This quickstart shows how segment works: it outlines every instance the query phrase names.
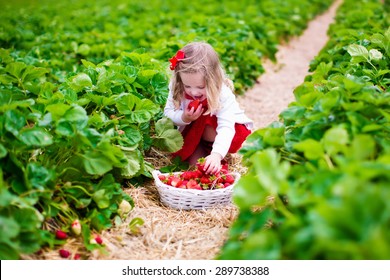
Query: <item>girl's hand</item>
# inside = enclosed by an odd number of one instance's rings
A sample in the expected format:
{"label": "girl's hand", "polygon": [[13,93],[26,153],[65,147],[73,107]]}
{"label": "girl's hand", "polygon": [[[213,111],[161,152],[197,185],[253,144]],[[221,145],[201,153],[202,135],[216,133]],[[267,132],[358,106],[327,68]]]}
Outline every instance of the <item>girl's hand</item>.
{"label": "girl's hand", "polygon": [[213,174],[218,173],[221,169],[221,163],[222,157],[220,154],[216,153],[211,153],[210,155],[205,158],[205,162],[204,169],[207,175],[208,174]]}
{"label": "girl's hand", "polygon": [[203,112],[203,106],[200,104],[196,110],[193,108],[190,109],[186,108],[183,113],[182,118],[183,121],[187,123],[194,121],[200,117],[200,116]]}

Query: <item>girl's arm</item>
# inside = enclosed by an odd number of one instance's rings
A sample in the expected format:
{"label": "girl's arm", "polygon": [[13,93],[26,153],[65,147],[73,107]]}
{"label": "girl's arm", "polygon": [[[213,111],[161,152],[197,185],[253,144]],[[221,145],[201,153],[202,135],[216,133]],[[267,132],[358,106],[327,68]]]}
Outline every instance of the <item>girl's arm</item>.
{"label": "girl's arm", "polygon": [[179,108],[175,108],[173,101],[173,98],[171,92],[170,92],[168,96],[167,102],[164,109],[164,115],[172,120],[175,125],[180,126],[184,126],[189,124],[189,122],[185,122],[182,120],[182,116],[184,111],[181,107]]}
{"label": "girl's arm", "polygon": [[221,103],[221,108],[217,114],[217,128],[216,130],[217,134],[210,155],[206,157],[205,166],[206,173],[214,173],[218,172],[221,168],[221,161],[227,154],[235,134],[236,113],[240,111],[239,107],[232,92],[229,91],[222,94]]}
{"label": "girl's arm", "polygon": [[223,95],[221,101],[221,108],[217,114],[217,119],[218,123],[216,131],[217,135],[214,142],[212,152],[220,154],[224,158],[228,152],[230,146],[235,134],[235,122],[236,124],[235,115],[240,110],[236,101],[233,93],[229,94]]}

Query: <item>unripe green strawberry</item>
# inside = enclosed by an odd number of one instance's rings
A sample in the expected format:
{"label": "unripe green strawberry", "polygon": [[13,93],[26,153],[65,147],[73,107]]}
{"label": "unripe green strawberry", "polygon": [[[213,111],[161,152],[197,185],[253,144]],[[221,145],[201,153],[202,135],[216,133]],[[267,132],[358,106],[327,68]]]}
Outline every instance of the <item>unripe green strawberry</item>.
{"label": "unripe green strawberry", "polygon": [[125,200],[122,200],[120,204],[119,205],[118,214],[122,217],[126,215],[130,212],[132,208],[129,202]]}
{"label": "unripe green strawberry", "polygon": [[71,229],[73,233],[77,236],[81,234],[81,225],[78,219],[77,219],[73,221],[71,225]]}

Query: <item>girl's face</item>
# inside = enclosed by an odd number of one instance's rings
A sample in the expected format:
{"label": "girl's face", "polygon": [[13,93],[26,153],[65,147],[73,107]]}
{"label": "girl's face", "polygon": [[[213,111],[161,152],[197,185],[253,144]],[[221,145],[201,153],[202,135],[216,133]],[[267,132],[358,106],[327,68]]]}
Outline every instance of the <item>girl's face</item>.
{"label": "girl's face", "polygon": [[189,95],[195,99],[200,99],[198,100],[202,101],[207,98],[206,93],[206,85],[205,81],[204,76],[201,72],[190,73],[186,73],[182,72],[180,75],[184,87],[185,93]]}

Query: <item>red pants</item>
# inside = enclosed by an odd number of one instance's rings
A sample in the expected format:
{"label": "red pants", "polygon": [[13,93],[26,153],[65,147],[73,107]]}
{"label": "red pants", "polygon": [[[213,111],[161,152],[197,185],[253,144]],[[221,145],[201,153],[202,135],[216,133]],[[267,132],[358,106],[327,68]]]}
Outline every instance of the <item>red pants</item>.
{"label": "red pants", "polygon": [[[188,158],[193,154],[197,147],[201,143],[203,133],[206,126],[209,125],[215,129],[217,128],[217,117],[208,115],[201,115],[197,120],[186,126],[182,133],[184,139],[184,143],[182,148],[177,152],[173,153],[173,156],[179,156],[182,160],[186,160]],[[241,147],[243,143],[250,134],[251,132],[245,125],[236,123],[235,126],[235,134],[233,138],[228,152],[233,153],[237,152]]]}

